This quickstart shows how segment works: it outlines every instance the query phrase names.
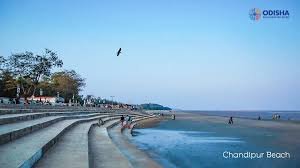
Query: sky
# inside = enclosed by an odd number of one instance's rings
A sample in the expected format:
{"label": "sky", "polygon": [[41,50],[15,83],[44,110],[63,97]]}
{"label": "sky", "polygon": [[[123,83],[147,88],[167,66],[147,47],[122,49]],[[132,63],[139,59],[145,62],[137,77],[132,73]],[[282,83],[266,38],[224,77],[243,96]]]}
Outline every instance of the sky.
{"label": "sky", "polygon": [[[115,96],[115,100],[127,103],[157,103],[174,108],[190,110],[300,110],[300,2],[296,0],[246,0],[242,1],[230,0],[226,1],[216,0],[203,1],[193,0],[94,0],[87,1],[79,0],[0,0],[0,55],[5,56],[26,51],[41,53],[47,48],[57,52],[64,63],[63,69],[74,70],[86,79],[86,86],[81,93],[85,95],[89,94],[110,99],[110,96]],[[273,10],[277,9],[288,10],[290,14],[288,19],[262,19],[255,21],[250,19],[248,11],[253,8]],[[122,55],[117,57],[116,52],[122,46]]]}

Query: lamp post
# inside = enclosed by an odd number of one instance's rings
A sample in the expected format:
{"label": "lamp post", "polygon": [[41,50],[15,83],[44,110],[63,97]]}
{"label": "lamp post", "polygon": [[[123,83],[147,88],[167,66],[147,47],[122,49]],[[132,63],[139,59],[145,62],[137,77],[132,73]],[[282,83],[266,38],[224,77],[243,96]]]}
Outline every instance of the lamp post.
{"label": "lamp post", "polygon": [[43,91],[41,87],[40,89],[40,93],[39,91],[41,97],[42,95],[43,97]]}
{"label": "lamp post", "polygon": [[16,104],[20,103],[19,102],[20,92],[20,86],[21,85],[17,84],[17,89],[16,100]]}
{"label": "lamp post", "polygon": [[17,88],[17,92],[16,97],[19,98],[20,89],[20,85],[18,83]]}
{"label": "lamp post", "polygon": [[110,96],[112,101],[112,108],[113,106],[113,98],[116,96]]}

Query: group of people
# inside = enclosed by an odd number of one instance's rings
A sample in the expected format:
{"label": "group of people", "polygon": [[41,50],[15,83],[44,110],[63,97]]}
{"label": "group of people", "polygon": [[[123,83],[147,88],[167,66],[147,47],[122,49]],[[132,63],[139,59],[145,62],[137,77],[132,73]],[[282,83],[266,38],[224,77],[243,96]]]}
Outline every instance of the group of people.
{"label": "group of people", "polygon": [[122,129],[124,127],[130,129],[132,121],[133,121],[133,117],[128,115],[125,117],[123,116],[125,115],[122,115],[120,121],[121,121]]}
{"label": "group of people", "polygon": [[[132,120],[133,122],[133,117],[128,115],[127,115],[125,118],[123,114],[120,119],[122,127],[124,127],[129,129],[131,128]],[[99,128],[101,125],[104,125],[104,120],[103,122],[102,118],[99,118],[98,123]]]}
{"label": "group of people", "polygon": [[[272,116],[272,120],[279,120],[281,116],[278,114],[273,114]],[[229,124],[233,124],[233,117],[230,117],[228,123]],[[257,116],[259,117],[256,119],[261,120],[262,120],[261,116]],[[290,118],[287,119],[290,120]]]}
{"label": "group of people", "polygon": [[273,120],[279,120],[280,119],[280,115],[278,114],[273,114],[272,117]]}

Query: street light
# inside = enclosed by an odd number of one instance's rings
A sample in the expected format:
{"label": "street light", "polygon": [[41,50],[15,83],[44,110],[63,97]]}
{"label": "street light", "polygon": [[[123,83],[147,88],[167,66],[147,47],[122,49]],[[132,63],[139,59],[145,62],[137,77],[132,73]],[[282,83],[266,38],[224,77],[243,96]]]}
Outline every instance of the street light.
{"label": "street light", "polygon": [[20,90],[20,85],[18,83],[17,88],[17,93],[16,97],[19,98]]}
{"label": "street light", "polygon": [[110,96],[112,100],[112,107],[113,105],[113,98],[116,96]]}
{"label": "street light", "polygon": [[41,87],[40,89],[40,96],[44,95],[43,94],[43,91]]}
{"label": "street light", "polygon": [[20,86],[21,85],[17,84],[17,90],[16,99],[15,103],[18,104],[19,104],[20,88]]}

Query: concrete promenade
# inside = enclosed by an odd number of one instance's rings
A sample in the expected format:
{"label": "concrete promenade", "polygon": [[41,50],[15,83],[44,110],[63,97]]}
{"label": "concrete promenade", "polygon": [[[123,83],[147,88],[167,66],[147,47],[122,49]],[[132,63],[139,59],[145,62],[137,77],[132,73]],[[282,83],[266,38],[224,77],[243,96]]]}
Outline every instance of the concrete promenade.
{"label": "concrete promenade", "polygon": [[[120,150],[125,157],[126,157],[133,167],[153,168],[160,168],[161,166],[151,159],[150,159],[149,155],[148,155],[140,150],[134,145],[130,143],[128,138],[126,137],[130,134],[131,130],[129,129],[124,129],[121,133],[121,126],[120,124],[116,126],[109,130],[109,134],[112,140]],[[126,134],[128,135],[123,135]]]}
{"label": "concrete promenade", "polygon": [[[120,116],[130,114],[135,120],[144,119],[151,116],[142,113],[136,112],[117,110],[86,109],[64,108],[49,108],[43,109],[39,108],[29,109],[23,109],[19,108],[15,109],[0,109],[0,167],[11,168],[24,167],[22,168],[37,167],[57,168],[61,167],[65,168],[72,167],[84,168],[91,167],[140,167],[141,165],[134,162],[121,150],[122,146],[129,149],[131,157],[146,159],[137,149],[121,140],[122,145],[114,143],[108,133],[110,130],[120,133],[117,135],[122,135],[119,125]],[[98,123],[100,117],[104,123],[104,125],[99,126]],[[156,163],[149,158],[146,158],[150,161],[146,164]],[[119,136],[125,140],[127,138]]]}

